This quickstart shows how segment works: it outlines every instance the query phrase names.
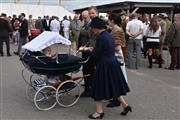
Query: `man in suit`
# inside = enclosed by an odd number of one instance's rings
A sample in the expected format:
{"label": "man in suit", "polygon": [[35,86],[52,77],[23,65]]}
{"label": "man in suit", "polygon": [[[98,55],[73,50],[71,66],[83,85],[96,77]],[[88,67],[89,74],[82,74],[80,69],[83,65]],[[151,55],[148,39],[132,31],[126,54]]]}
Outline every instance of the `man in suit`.
{"label": "man in suit", "polygon": [[[78,48],[82,47],[80,46],[93,47],[94,45],[94,39],[92,35],[92,31],[91,33],[90,28],[91,19],[89,15],[89,12],[86,10],[82,12],[82,17],[84,21],[84,25],[82,27],[80,31],[78,42]],[[83,93],[82,92],[81,97],[90,97],[91,89],[91,81],[94,71],[94,61],[92,57],[91,56],[87,63],[83,64],[83,75],[87,75],[89,74],[90,76],[84,78],[85,85],[85,89]],[[82,52],[82,58],[86,58],[86,59],[88,58],[88,54],[86,52]]]}
{"label": "man in suit", "polygon": [[22,20],[21,25],[19,30],[20,34],[20,39],[18,43],[18,48],[17,52],[14,52],[14,54],[19,55],[21,51],[22,45],[23,45],[27,42],[28,32],[28,22],[26,18],[25,19],[25,15],[26,14],[22,13],[20,15],[21,22]]}
{"label": "man in suit", "polygon": [[44,20],[43,18],[42,21],[43,31],[50,31],[50,27],[49,16],[44,16]]}
{"label": "man in suit", "polygon": [[11,56],[10,51],[9,35],[10,31],[11,33],[12,31],[9,21],[7,19],[6,14],[2,13],[0,17],[0,52],[1,56],[4,56],[3,49],[3,42],[7,43],[6,44],[7,56]]}
{"label": "man in suit", "polygon": [[174,23],[172,24],[171,25],[167,33],[164,44],[167,45],[168,45],[171,56],[171,63],[169,69],[170,70],[178,69],[179,71],[180,67],[180,13],[178,13],[174,15]]}

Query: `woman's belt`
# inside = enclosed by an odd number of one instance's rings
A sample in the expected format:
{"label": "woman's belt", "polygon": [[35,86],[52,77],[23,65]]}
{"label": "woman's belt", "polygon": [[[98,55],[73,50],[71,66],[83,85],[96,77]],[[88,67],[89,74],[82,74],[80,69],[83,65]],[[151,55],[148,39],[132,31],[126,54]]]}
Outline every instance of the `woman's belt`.
{"label": "woman's belt", "polygon": [[146,36],[146,38],[155,39],[159,39],[159,37],[152,37]]}

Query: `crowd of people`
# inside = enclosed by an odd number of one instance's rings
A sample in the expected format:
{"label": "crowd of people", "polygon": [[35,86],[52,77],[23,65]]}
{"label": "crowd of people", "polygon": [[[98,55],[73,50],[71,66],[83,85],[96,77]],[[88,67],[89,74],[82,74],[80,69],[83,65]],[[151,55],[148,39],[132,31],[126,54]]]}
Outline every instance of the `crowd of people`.
{"label": "crowd of people", "polygon": [[[93,114],[89,115],[89,118],[94,119],[103,118],[104,114],[102,100],[109,100],[108,107],[122,106],[123,110],[120,115],[127,115],[128,112],[132,112],[132,107],[126,102],[124,98],[130,90],[128,84],[127,73],[126,75],[125,64],[130,69],[138,69],[141,65],[141,53],[145,59],[147,55],[149,64],[148,68],[153,69],[153,63],[157,63],[159,68],[163,67],[171,70],[180,69],[180,14],[175,14],[172,23],[169,19],[167,14],[161,13],[153,15],[132,13],[128,16],[123,10],[121,13],[109,13],[107,19],[103,19],[99,17],[97,8],[92,6],[85,10],[80,14],[75,14],[74,18],[65,16],[61,22],[57,16],[51,16],[53,17],[45,16],[42,20],[39,16],[37,20],[32,19],[32,15],[29,15],[29,19],[26,19],[26,15],[22,12],[19,16],[13,15],[12,19],[7,17],[6,14],[2,13],[0,19],[0,55],[4,57],[3,46],[3,42],[5,42],[7,47],[7,56],[11,56],[10,51],[10,38],[18,47],[14,54],[19,55],[21,52],[21,47],[26,43],[44,31],[50,31],[59,33],[72,42],[71,46],[73,50],[78,50],[82,52],[82,58],[89,58],[88,62],[83,65],[83,75],[90,75],[84,79],[85,85],[85,89],[81,96],[82,97],[91,97],[94,99],[96,106],[96,110]],[[166,56],[171,56],[171,62],[169,64]],[[163,51],[170,52],[170,55],[164,53]],[[164,67],[162,63],[167,63]],[[36,30],[34,35],[33,30]]]}

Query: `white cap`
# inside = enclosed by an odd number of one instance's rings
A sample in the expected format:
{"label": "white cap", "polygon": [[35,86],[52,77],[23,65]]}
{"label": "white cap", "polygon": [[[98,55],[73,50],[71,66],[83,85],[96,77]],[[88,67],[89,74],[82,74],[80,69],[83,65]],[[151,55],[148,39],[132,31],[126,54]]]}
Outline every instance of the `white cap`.
{"label": "white cap", "polygon": [[160,13],[160,15],[162,15],[163,17],[167,17],[169,16],[165,13]]}

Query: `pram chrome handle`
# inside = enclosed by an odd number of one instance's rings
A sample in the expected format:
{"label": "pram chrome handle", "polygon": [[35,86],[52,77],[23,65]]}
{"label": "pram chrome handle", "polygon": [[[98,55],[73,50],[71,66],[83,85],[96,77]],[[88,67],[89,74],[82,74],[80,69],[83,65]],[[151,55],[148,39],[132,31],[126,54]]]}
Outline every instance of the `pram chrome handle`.
{"label": "pram chrome handle", "polygon": [[77,63],[83,64],[87,62],[90,58],[89,56],[85,61],[81,61]]}
{"label": "pram chrome handle", "polygon": [[33,57],[44,64],[47,64],[38,58],[40,57],[46,57],[44,56],[36,56],[32,55],[32,57]]}

